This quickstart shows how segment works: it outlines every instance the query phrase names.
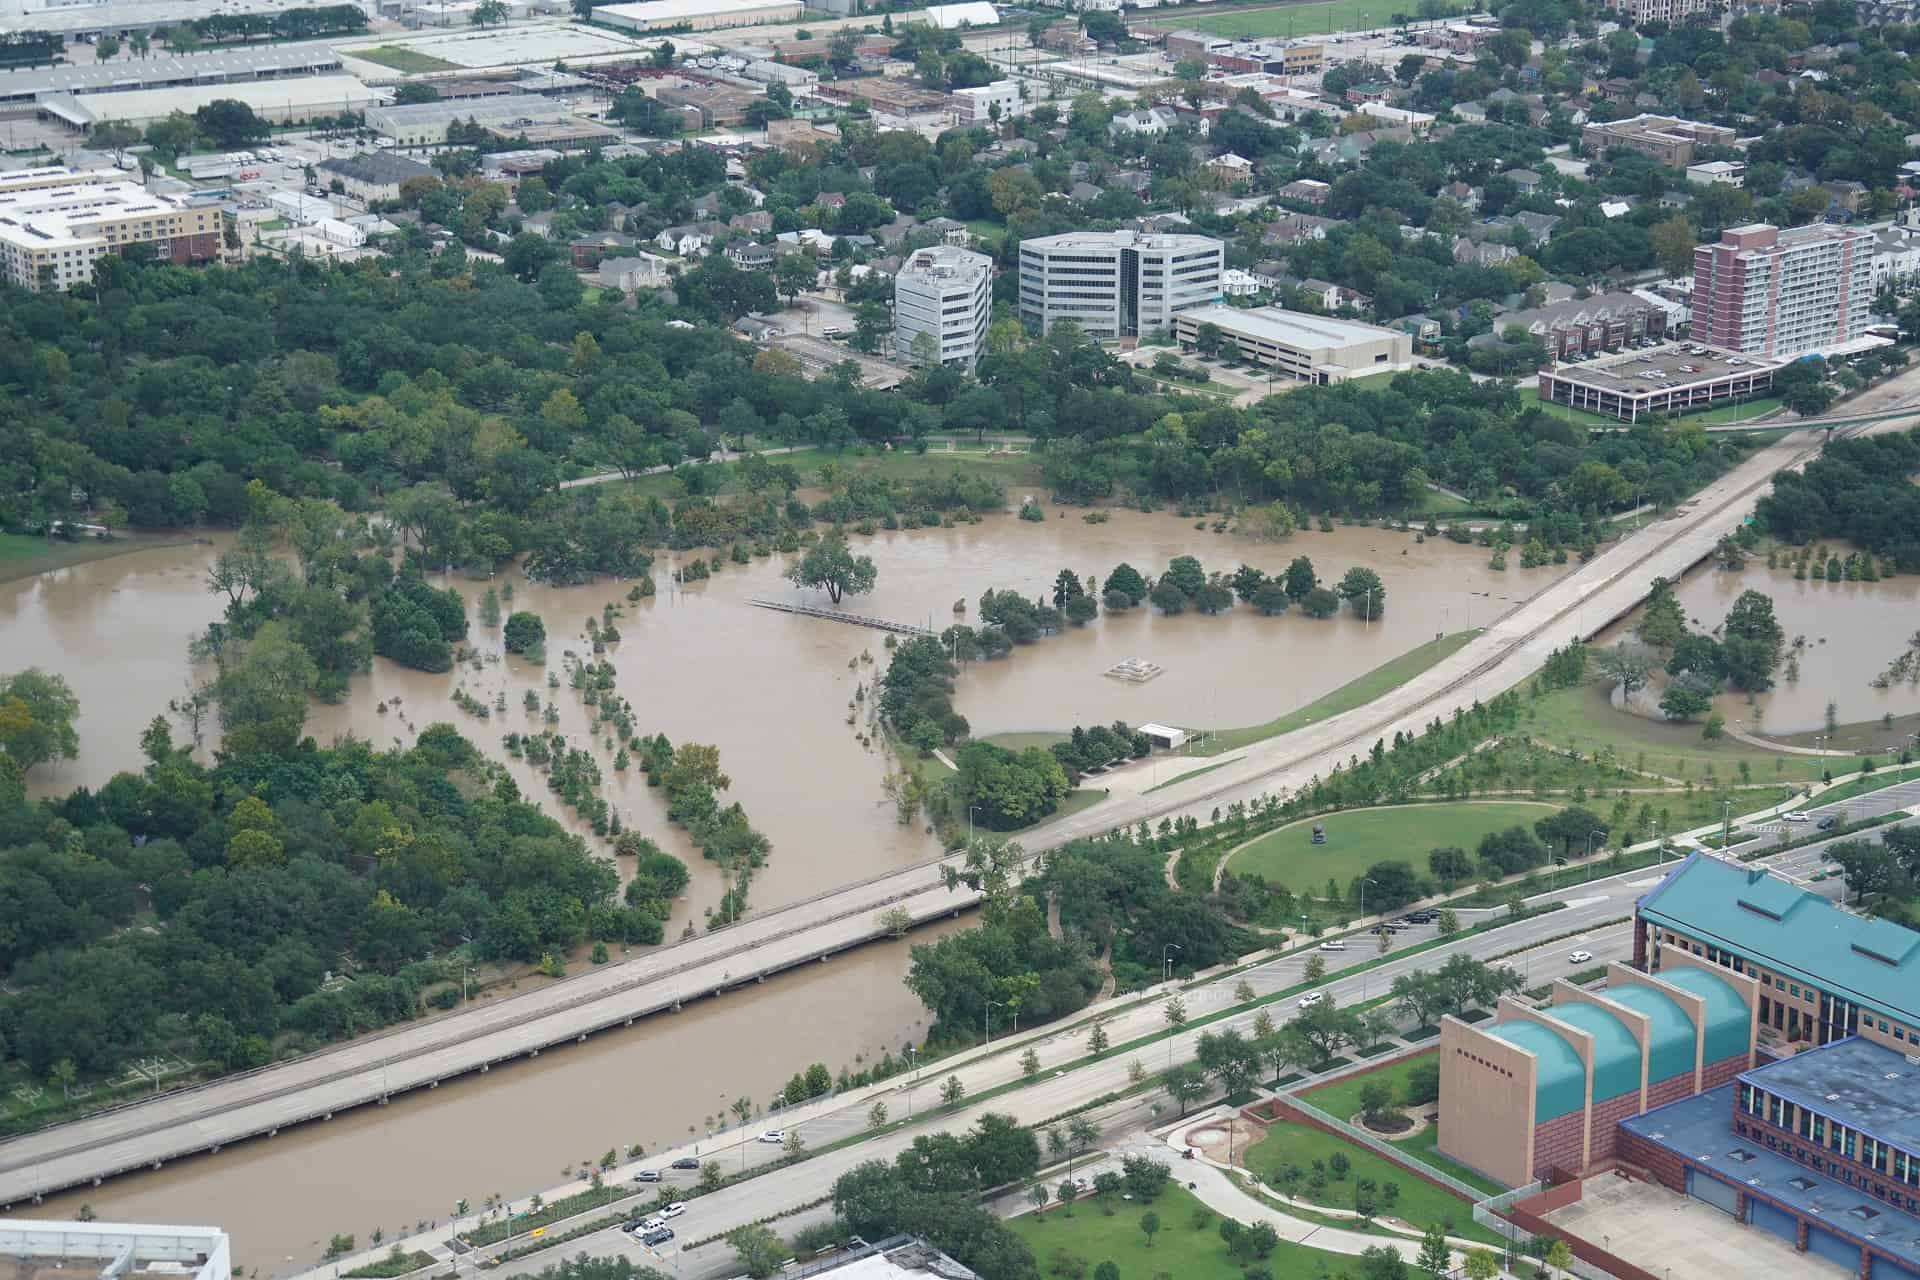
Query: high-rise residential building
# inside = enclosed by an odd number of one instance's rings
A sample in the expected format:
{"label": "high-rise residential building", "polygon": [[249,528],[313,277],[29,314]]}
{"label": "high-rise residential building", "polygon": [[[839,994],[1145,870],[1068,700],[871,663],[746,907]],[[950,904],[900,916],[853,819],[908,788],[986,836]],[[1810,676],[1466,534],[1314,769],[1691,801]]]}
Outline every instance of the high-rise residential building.
{"label": "high-rise residential building", "polygon": [[29,291],[62,291],[94,280],[94,262],[104,254],[122,252],[133,244],[149,244],[160,258],[179,264],[215,258],[222,248],[221,212],[213,205],[191,205],[173,197],[156,194],[114,172],[80,172],[38,168],[0,177],[0,276]]}
{"label": "high-rise residential building", "polygon": [[1865,230],[1820,223],[1783,230],[1766,223],[1727,228],[1718,243],[1696,247],[1690,330],[1695,341],[1732,352],[1782,358],[1834,350],[1864,336],[1873,292],[1874,234]]}
{"label": "high-rise residential building", "polygon": [[988,256],[951,246],[936,246],[915,251],[895,276],[894,343],[897,358],[912,357],[916,341],[924,335],[931,340],[942,364],[974,370],[991,316],[993,263]]}
{"label": "high-rise residential building", "polygon": [[1022,241],[1019,272],[1019,311],[1024,324],[1044,332],[1062,320],[1073,320],[1093,339],[1114,340],[1172,328],[1176,314],[1221,300],[1224,245],[1217,239],[1196,235],[1116,231],[1112,232],[1075,232]]}

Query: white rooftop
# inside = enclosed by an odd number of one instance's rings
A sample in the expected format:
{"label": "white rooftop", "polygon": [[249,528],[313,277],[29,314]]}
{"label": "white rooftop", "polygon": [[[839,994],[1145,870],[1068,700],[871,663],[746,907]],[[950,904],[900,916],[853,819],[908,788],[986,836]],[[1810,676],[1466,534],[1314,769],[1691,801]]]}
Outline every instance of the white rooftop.
{"label": "white rooftop", "polygon": [[328,47],[310,44],[298,46],[280,45],[138,59],[126,57],[103,63],[22,69],[0,72],[0,99],[19,99],[50,92],[83,94],[110,89],[134,89],[178,81],[234,79],[260,75],[306,74],[340,68],[340,58]]}
{"label": "white rooftop", "polygon": [[361,110],[377,101],[376,95],[355,77],[347,75],[322,75],[294,78],[96,92],[79,95],[61,94],[45,97],[41,101],[67,119],[88,125],[111,121],[139,122],[161,119],[176,111],[190,114],[218,99],[241,100],[259,113],[277,118],[280,114]]}
{"label": "white rooftop", "polygon": [[722,14],[736,13],[745,14],[764,9],[790,7],[796,0],[644,0],[644,2],[595,6],[595,15],[610,15],[650,24]]}
{"label": "white rooftop", "polygon": [[167,216],[180,211],[180,202],[155,195],[137,182],[125,181],[117,176],[38,190],[0,191],[0,238],[37,249],[78,246],[93,243],[99,238],[94,229],[102,219],[116,220],[144,215]]}
{"label": "white rooftop", "polygon": [[1212,323],[1224,330],[1295,347],[1306,348],[1341,346],[1399,336],[1396,331],[1360,322],[1267,307],[1245,309],[1214,305],[1181,312],[1181,317],[1197,324]]}
{"label": "white rooftop", "polygon": [[986,255],[951,246],[934,246],[915,251],[902,266],[897,278],[930,277],[937,279],[962,279],[973,282],[992,273],[992,260]]}
{"label": "white rooftop", "polygon": [[997,25],[1001,19],[994,5],[983,0],[965,0],[967,2],[927,6],[926,13],[931,24],[940,29],[954,29],[962,26],[985,27]]}

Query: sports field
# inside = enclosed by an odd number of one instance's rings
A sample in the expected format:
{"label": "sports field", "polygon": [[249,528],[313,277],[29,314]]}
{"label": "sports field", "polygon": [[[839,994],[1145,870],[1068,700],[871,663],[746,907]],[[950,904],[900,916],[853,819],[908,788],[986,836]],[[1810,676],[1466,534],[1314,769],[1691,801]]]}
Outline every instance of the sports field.
{"label": "sports field", "polygon": [[[1485,835],[1517,825],[1528,826],[1558,810],[1555,804],[1523,802],[1460,803],[1406,805],[1327,814],[1280,828],[1232,855],[1229,871],[1256,874],[1298,892],[1314,890],[1331,878],[1343,886],[1381,860],[1403,860],[1424,876],[1428,850],[1452,845],[1471,852]],[[1314,823],[1324,825],[1328,841],[1320,846],[1311,842]]]}
{"label": "sports field", "polygon": [[1368,30],[1397,25],[1414,6],[1399,0],[1331,0],[1327,3],[1290,5],[1179,18],[1178,27],[1234,38],[1258,38],[1326,34]]}

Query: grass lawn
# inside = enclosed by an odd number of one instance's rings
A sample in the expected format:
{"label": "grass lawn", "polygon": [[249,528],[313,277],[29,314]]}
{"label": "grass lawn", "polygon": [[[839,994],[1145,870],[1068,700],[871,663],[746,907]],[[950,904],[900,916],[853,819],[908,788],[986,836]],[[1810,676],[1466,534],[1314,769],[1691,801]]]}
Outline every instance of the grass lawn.
{"label": "grass lawn", "polygon": [[[1423,871],[1428,849],[1450,845],[1472,850],[1483,836],[1516,825],[1528,826],[1556,811],[1561,806],[1543,803],[1500,802],[1411,805],[1319,815],[1275,830],[1234,854],[1231,865],[1236,872],[1257,874],[1298,891],[1309,890],[1331,878],[1343,885],[1374,863],[1386,859],[1400,859]],[[1317,846],[1310,843],[1314,822],[1325,825],[1328,843]]]}
{"label": "grass lawn", "polygon": [[369,49],[346,50],[347,56],[367,60],[407,74],[457,70],[461,69],[458,64],[398,46],[385,45]]}
{"label": "grass lawn", "polygon": [[1609,748],[1622,766],[1701,783],[1710,765],[1720,780],[1738,779],[1738,762],[1747,760],[1756,781],[1817,782],[1822,766],[1818,757],[1800,757],[1748,746],[1728,737],[1713,742],[1702,738],[1700,726],[1658,722],[1614,709],[1602,684],[1594,683],[1556,691],[1524,703],[1524,730],[1544,741],[1590,754]]}
{"label": "grass lawn", "polygon": [[1472,511],[1471,504],[1450,494],[1428,487],[1424,493],[1421,503],[1417,509],[1419,513],[1438,515],[1452,515]]}
{"label": "grass lawn", "polygon": [[1740,422],[1772,412],[1782,407],[1782,401],[1777,397],[1762,397],[1739,403],[1728,404],[1689,416],[1706,423],[1723,423]]}
{"label": "grass lawn", "polygon": [[[1399,1188],[1393,1207],[1379,1206],[1380,1215],[1394,1217],[1422,1229],[1435,1222],[1442,1224],[1449,1234],[1496,1244],[1499,1238],[1473,1220],[1470,1204],[1371,1151],[1315,1128],[1283,1123],[1272,1125],[1267,1135],[1247,1153],[1244,1163],[1269,1185],[1274,1185],[1280,1170],[1291,1164],[1303,1172],[1296,1193],[1303,1202],[1338,1209],[1352,1209],[1356,1183],[1369,1178],[1380,1188],[1391,1182]],[[1309,1183],[1314,1161],[1327,1162],[1336,1152],[1345,1155],[1352,1165],[1346,1178],[1336,1181],[1329,1178],[1317,1192]]]}
{"label": "grass lawn", "polygon": [[1878,770],[1872,774],[1845,784],[1816,796],[1812,802],[1821,805],[1843,801],[1902,782],[1920,778],[1920,764],[1903,768]]}
{"label": "grass lawn", "polygon": [[1414,1065],[1423,1061],[1434,1061],[1434,1054],[1426,1054],[1399,1060],[1379,1070],[1347,1077],[1331,1084],[1303,1092],[1305,1100],[1338,1118],[1347,1119],[1360,1109],[1360,1094],[1363,1084],[1376,1081],[1388,1084],[1393,1089],[1395,1100],[1404,1104],[1407,1094],[1407,1082]]}
{"label": "grass lawn", "polygon": [[1055,732],[1009,732],[987,736],[984,741],[1016,753],[1030,747],[1048,748],[1054,744],[1068,740],[1069,735]]}
{"label": "grass lawn", "polygon": [[[1142,1279],[1162,1274],[1185,1280],[1240,1280],[1244,1273],[1218,1234],[1218,1217],[1177,1183],[1171,1183],[1150,1206],[1116,1200],[1111,1217],[1090,1200],[1075,1201],[1072,1218],[1053,1206],[1043,1214],[1028,1212],[1010,1220],[1008,1226],[1031,1248],[1044,1274],[1055,1274],[1049,1263],[1059,1250],[1083,1260],[1086,1274],[1103,1261],[1115,1262],[1122,1277]],[[1307,1277],[1352,1261],[1344,1256],[1283,1242],[1264,1264],[1274,1275]],[[1138,1224],[1149,1209],[1159,1218],[1160,1226],[1149,1248]]]}
{"label": "grass lawn", "polygon": [[1286,37],[1372,29],[1389,25],[1393,20],[1392,15],[1404,8],[1379,0],[1333,0],[1329,3],[1285,5],[1281,7],[1212,15],[1178,22],[1179,26],[1222,36],[1246,38]]}
{"label": "grass lawn", "polygon": [[136,538],[118,537],[108,540],[86,537],[71,542],[34,536],[0,533],[0,582],[16,580],[44,572],[158,546],[174,545],[187,539],[181,538],[147,540]]}
{"label": "grass lawn", "polygon": [[1480,632],[1476,629],[1449,634],[1438,640],[1422,644],[1287,715],[1263,724],[1218,732],[1192,754],[1209,756],[1231,751],[1359,707],[1399,687],[1458,650]]}
{"label": "grass lawn", "polygon": [[[1761,397],[1742,402],[1726,404],[1698,412],[1680,415],[1684,419],[1707,424],[1720,424],[1740,422],[1779,410],[1782,402],[1776,397]],[[1549,415],[1584,426],[1617,428],[1625,425],[1621,420],[1560,404],[1539,400],[1536,385],[1517,388],[1524,407],[1536,405]]]}

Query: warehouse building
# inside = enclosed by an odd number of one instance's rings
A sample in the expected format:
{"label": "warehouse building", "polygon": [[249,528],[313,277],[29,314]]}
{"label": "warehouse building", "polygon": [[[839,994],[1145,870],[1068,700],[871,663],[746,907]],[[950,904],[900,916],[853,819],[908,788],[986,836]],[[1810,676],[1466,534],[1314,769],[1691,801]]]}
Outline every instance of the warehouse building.
{"label": "warehouse building", "polygon": [[449,103],[436,102],[375,108],[366,112],[366,125],[401,147],[431,147],[446,144],[449,130],[458,123],[518,132],[537,125],[565,123],[567,108],[542,97],[524,94],[476,101]]}
{"label": "warehouse building", "polygon": [[1653,349],[1628,352],[1589,362],[1552,365],[1538,371],[1537,392],[1540,403],[1565,405],[1633,423],[1654,414],[1679,415],[1767,394],[1781,362],[1753,356],[1741,356],[1696,345],[1671,344]]}
{"label": "warehouse building", "polygon": [[930,338],[942,364],[974,371],[991,317],[993,264],[987,256],[959,248],[940,246],[915,251],[895,276],[895,357],[912,357],[915,341],[924,335]]}
{"label": "warehouse building", "polygon": [[217,258],[221,248],[221,216],[217,205],[197,205],[154,193],[114,172],[78,174],[70,181],[58,181],[51,170],[29,170],[16,182],[13,175],[0,175],[0,271],[6,280],[29,291],[63,291],[93,282],[96,259],[135,244],[152,245],[159,259],[180,264]]}
{"label": "warehouse building", "polygon": [[9,108],[29,106],[41,97],[65,95],[81,97],[100,93],[283,80],[340,73],[343,63],[332,50],[320,45],[282,45],[267,47],[136,59],[126,58],[83,66],[65,65],[55,68],[18,69],[0,73],[0,113]]}
{"label": "warehouse building", "polygon": [[805,8],[801,0],[645,0],[641,3],[624,3],[598,6],[593,11],[594,20],[632,31],[697,30],[795,21],[803,16]]}
{"label": "warehouse building", "polygon": [[283,79],[96,91],[82,94],[58,93],[40,96],[32,106],[41,119],[57,121],[79,133],[103,123],[116,122],[143,128],[179,112],[191,114],[217,100],[230,99],[246,103],[259,117],[275,123],[295,123],[364,111],[378,103],[381,98],[354,76],[337,74]]}
{"label": "warehouse building", "polygon": [[1551,1176],[1574,1176],[1618,1154],[1621,1121],[1728,1082],[1753,1064],[1758,984],[1749,977],[1718,974],[1706,965],[1677,965],[1656,978],[1618,963],[1608,966],[1606,990],[1594,993],[1563,980],[1553,983],[1551,1006],[1539,1008],[1510,996],[1502,998],[1490,1023],[1471,1024],[1453,1017],[1443,1019],[1440,1039],[1441,1109],[1439,1149],[1448,1157],[1510,1185],[1519,1186]]}
{"label": "warehouse building", "polygon": [[1213,325],[1249,361],[1303,382],[1329,384],[1381,372],[1404,370],[1413,367],[1412,338],[1403,332],[1360,322],[1269,307],[1250,309],[1211,305],[1181,312],[1175,319],[1175,336],[1185,350],[1194,348],[1202,325]]}

